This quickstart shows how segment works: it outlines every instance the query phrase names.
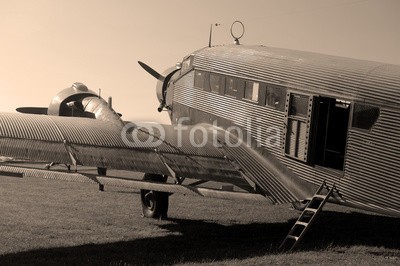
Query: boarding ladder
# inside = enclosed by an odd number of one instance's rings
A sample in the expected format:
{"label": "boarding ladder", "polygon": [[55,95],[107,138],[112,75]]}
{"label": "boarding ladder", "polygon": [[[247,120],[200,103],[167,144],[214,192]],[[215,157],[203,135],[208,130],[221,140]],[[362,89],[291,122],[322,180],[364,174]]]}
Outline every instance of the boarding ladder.
{"label": "boarding ladder", "polygon": [[[308,203],[296,222],[295,223],[282,243],[279,248],[281,250],[291,250],[297,246],[306,233],[317,216],[320,212],[327,201],[332,194],[335,188],[335,184],[329,189],[325,181],[324,181],[318,189],[314,195]],[[327,191],[327,193],[323,195],[323,191]]]}

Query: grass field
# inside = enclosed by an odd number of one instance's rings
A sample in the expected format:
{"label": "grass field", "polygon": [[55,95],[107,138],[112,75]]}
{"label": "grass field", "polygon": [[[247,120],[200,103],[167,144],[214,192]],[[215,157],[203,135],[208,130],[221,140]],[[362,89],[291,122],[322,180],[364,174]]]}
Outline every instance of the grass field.
{"label": "grass field", "polygon": [[381,216],[327,204],[324,211],[310,230],[297,251],[289,253],[280,253],[276,250],[288,231],[299,213],[289,209],[287,205],[271,207],[260,203],[210,199],[180,195],[171,195],[170,202],[169,220],[163,221],[140,218],[140,204],[138,191],[106,187],[105,192],[99,192],[96,185],[32,178],[0,177],[0,265],[68,265],[73,264],[106,265],[181,264],[247,265],[264,264],[361,264],[400,264],[400,219]]}

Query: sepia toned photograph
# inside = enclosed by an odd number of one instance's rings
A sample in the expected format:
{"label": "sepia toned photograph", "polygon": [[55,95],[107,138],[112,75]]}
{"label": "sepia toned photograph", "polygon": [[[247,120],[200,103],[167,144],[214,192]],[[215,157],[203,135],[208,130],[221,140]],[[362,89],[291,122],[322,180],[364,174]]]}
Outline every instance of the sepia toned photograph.
{"label": "sepia toned photograph", "polygon": [[400,265],[400,37],[398,33],[400,2],[396,0],[297,0],[212,1],[62,0],[0,0],[0,265],[104,265],[117,266],[140,265]]}

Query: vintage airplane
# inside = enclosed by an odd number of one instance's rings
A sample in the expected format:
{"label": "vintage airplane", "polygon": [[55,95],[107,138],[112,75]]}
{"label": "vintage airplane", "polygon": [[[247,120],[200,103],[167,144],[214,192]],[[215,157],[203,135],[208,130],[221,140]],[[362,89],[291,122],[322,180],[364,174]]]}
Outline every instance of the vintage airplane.
{"label": "vintage airplane", "polygon": [[[291,203],[304,212],[295,226],[302,227],[300,235],[289,233],[288,238],[298,242],[326,201],[384,214],[400,217],[400,66],[299,51],[260,46],[240,45],[237,38],[234,45],[205,47],[190,54],[174,67],[161,74],[142,62],[138,62],[145,70],[158,79],[157,94],[160,104],[158,111],[168,111],[172,125],[138,124],[123,121],[107,102],[79,82],[57,94],[47,108],[22,108],[18,111],[31,114],[0,113],[0,155],[33,160],[63,163],[70,165],[85,165],[98,167],[99,173],[104,176],[107,169],[121,169],[144,172],[144,181],[121,180],[140,189],[144,216],[156,218],[167,216],[169,194],[176,192],[190,193],[221,198],[253,198],[274,204]],[[197,186],[208,181],[229,183],[241,189],[228,191],[217,189],[207,189]],[[98,176],[96,182],[102,183],[107,178]],[[194,179],[193,183],[184,185],[182,181]],[[174,185],[166,181],[168,177],[175,181]]]}

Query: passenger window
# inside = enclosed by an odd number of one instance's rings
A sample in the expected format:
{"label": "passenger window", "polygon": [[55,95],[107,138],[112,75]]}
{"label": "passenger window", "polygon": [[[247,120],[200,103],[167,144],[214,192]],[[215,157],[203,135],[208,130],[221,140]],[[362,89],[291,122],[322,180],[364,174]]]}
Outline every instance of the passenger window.
{"label": "passenger window", "polygon": [[244,98],[249,100],[257,102],[258,101],[259,91],[259,83],[256,82],[246,81],[245,88]]}
{"label": "passenger window", "polygon": [[276,109],[280,111],[284,111],[285,102],[286,94],[286,88],[270,85],[268,85],[266,89],[266,105],[269,106],[273,107]]}
{"label": "passenger window", "polygon": [[205,89],[208,90],[208,84],[209,86],[208,77],[208,73],[203,71],[195,70],[194,86],[201,89]]}
{"label": "passenger window", "polygon": [[220,75],[212,73],[210,73],[210,86],[211,92],[219,93],[221,88],[225,87],[224,86],[224,77]]}
{"label": "passenger window", "polygon": [[227,95],[236,97],[237,93],[237,83],[236,79],[229,77],[226,78],[225,94]]}
{"label": "passenger window", "polygon": [[352,127],[357,128],[368,130],[370,130],[377,120],[379,116],[380,112],[379,108],[367,105],[355,103],[354,105],[353,114]]}

